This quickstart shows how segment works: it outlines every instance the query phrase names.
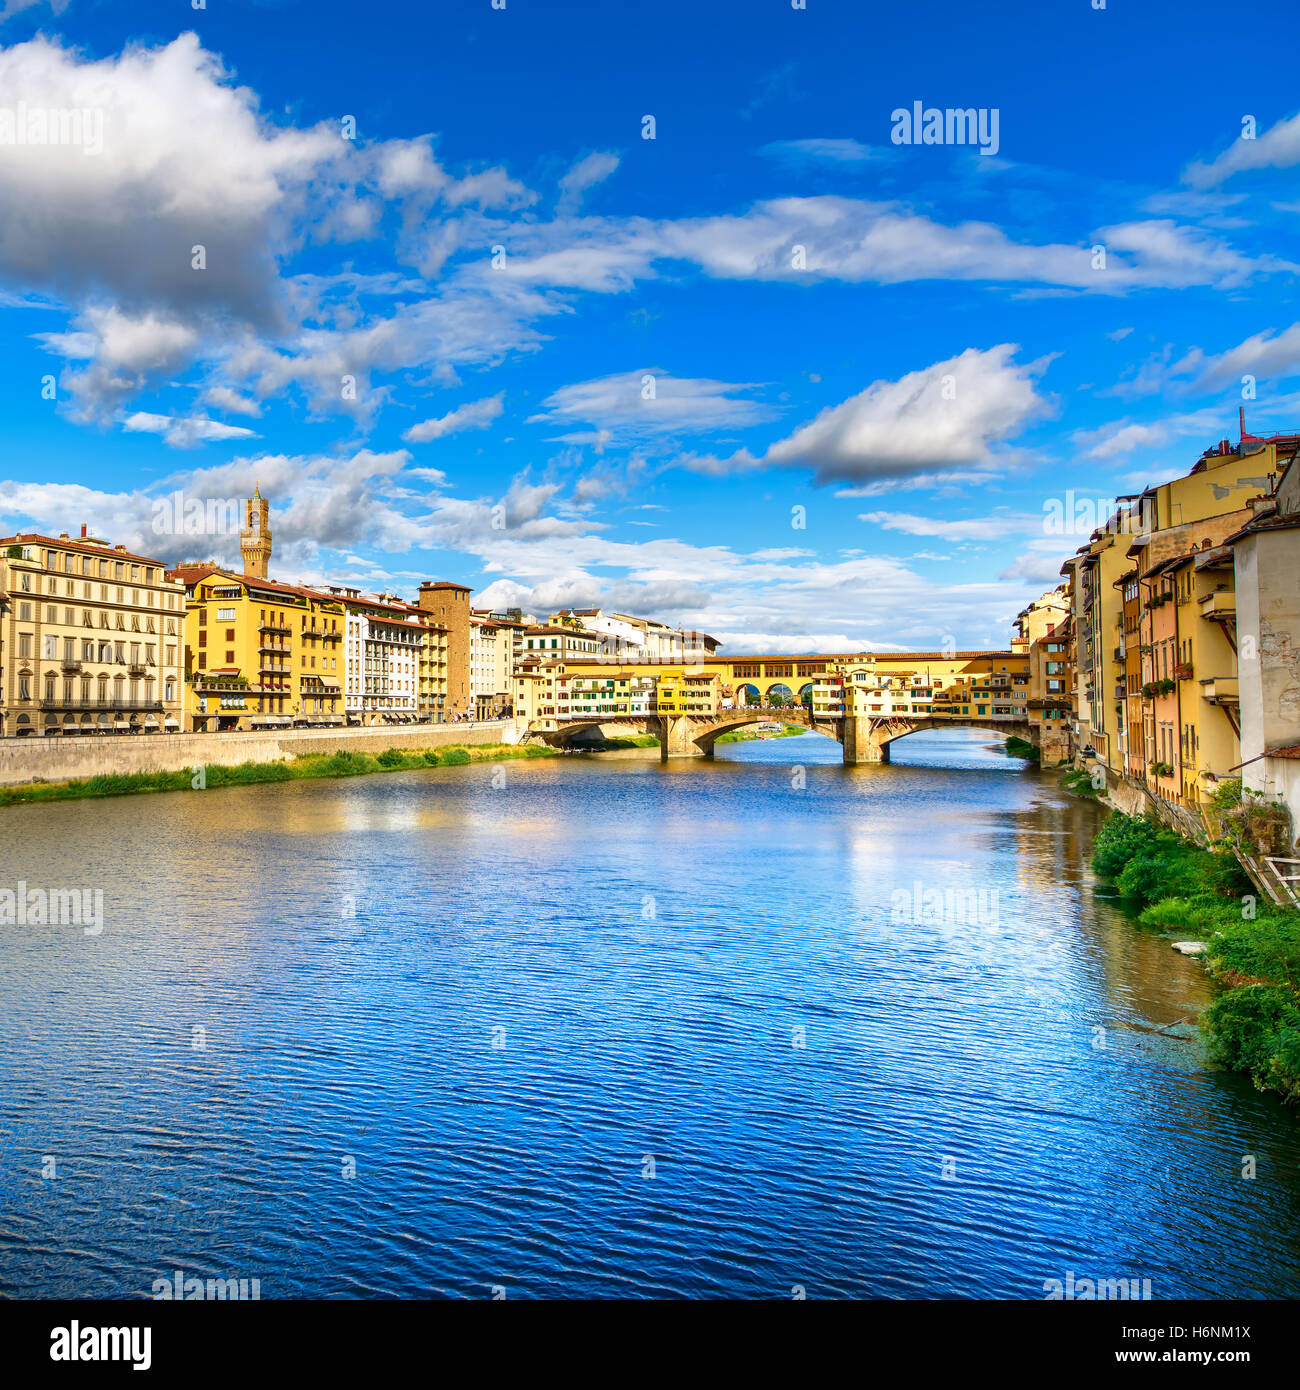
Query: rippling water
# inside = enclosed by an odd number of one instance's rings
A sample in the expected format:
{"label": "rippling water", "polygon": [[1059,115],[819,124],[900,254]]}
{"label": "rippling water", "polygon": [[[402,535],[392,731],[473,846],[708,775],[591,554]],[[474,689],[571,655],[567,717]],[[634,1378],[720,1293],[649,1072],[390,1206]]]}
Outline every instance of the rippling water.
{"label": "rippling water", "polygon": [[[415,1296],[790,1296],[1042,1298],[1046,1278],[1149,1278],[1157,1296],[1300,1296],[1300,1145],[1292,1116],[1238,1078],[1205,1070],[1195,1046],[1151,1031],[1199,1011],[1210,996],[1202,971],[1098,898],[1085,865],[1099,813],[979,738],[954,732],[910,737],[888,767],[841,768],[838,747],[816,736],[730,746],[713,762],[660,763],[636,757],[567,758],[0,811],[0,886],[103,887],[106,928],[95,938],[70,927],[0,928],[0,1291],[9,1296],[146,1296],[158,1277],[260,1278],[262,1297]],[[996,918],[970,928],[898,912],[896,894],[974,887],[997,893]]]}

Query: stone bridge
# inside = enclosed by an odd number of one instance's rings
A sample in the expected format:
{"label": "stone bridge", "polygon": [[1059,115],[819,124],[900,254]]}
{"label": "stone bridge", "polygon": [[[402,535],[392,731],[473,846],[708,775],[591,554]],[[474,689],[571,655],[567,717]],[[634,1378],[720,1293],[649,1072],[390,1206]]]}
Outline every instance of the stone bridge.
{"label": "stone bridge", "polygon": [[758,723],[773,722],[798,725],[837,740],[842,747],[844,764],[888,763],[890,745],[896,740],[922,730],[953,728],[982,728],[1007,737],[1016,736],[1037,745],[1037,731],[1026,721],[1012,717],[880,715],[843,718],[815,718],[805,706],[783,707],[746,706],[705,715],[610,715],[561,721],[550,720],[530,726],[524,741],[542,742],[555,747],[568,747],[579,733],[615,727],[630,734],[651,734],[659,740],[661,761],[674,757],[712,756],[718,736]]}

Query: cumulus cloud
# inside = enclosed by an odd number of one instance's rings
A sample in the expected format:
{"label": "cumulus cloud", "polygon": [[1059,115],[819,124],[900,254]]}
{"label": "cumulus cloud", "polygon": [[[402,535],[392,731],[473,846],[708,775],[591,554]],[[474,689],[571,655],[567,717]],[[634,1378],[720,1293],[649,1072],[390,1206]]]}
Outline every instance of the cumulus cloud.
{"label": "cumulus cloud", "polygon": [[993,467],[1000,462],[1004,445],[1051,408],[1035,387],[1046,361],[1023,364],[1014,361],[1017,345],[1004,344],[985,350],[970,348],[957,356],[910,373],[896,381],[880,380],[838,405],[828,408],[757,458],[743,450],[728,460],[689,460],[690,465],[709,472],[773,466],[813,468],[818,483],[843,480],[861,484],[880,479],[941,471],[963,466]]}
{"label": "cumulus cloud", "polygon": [[262,407],[257,401],[246,399],[226,386],[215,386],[204,392],[204,400],[209,404],[227,412],[256,418],[262,414]]}
{"label": "cumulus cloud", "polygon": [[[316,408],[347,410],[339,377],[361,375],[409,352],[422,309],[446,324],[426,333],[425,355],[405,356],[402,366],[448,362],[486,320],[509,321],[513,328],[484,335],[489,356],[503,337],[514,345],[552,307],[512,286],[502,295],[463,293],[444,302],[420,285],[424,302],[369,323],[370,341],[352,324],[306,328],[302,318],[322,309],[315,282],[285,280],[282,264],[306,243],[372,236],[385,200],[399,204],[410,222],[424,225],[433,204],[454,212],[525,207],[535,196],[497,167],[453,176],[436,161],[430,136],[364,145],[344,139],[333,122],[302,129],[271,123],[257,101],[190,32],[161,47],[130,45],[119,55],[93,61],[45,36],[0,51],[0,86],[13,104],[86,110],[104,119],[96,153],[75,145],[6,145],[0,164],[0,284],[53,295],[76,308],[68,331],[44,335],[45,346],[84,366],[64,382],[86,416],[104,416],[124,398],[202,359],[221,369],[238,363],[280,385],[306,385]],[[217,378],[208,385],[240,394],[241,381]],[[275,358],[291,359],[297,367],[276,372]],[[360,293],[393,293],[371,282]]]}
{"label": "cumulus cloud", "polygon": [[504,391],[493,396],[465,404],[438,418],[430,419],[411,427],[402,436],[406,442],[425,443],[462,430],[485,428],[503,413]]}

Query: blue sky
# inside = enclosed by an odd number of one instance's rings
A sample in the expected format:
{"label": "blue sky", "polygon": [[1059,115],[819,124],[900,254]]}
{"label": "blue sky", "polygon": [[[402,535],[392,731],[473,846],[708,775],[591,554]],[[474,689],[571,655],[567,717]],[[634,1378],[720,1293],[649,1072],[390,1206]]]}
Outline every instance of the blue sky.
{"label": "blue sky", "polygon": [[[427,576],[472,584],[477,603],[538,609],[598,603],[707,629],[731,650],[1002,645],[1011,619],[1081,541],[1053,524],[1061,509],[1173,477],[1236,427],[1239,404],[1256,434],[1300,426],[1300,99],[1260,75],[1300,40],[1300,11],[1279,0],[1242,17],[1205,3],[942,5],[888,10],[837,0],[608,4],[388,3],[371,16],[351,5],[0,0],[0,527],[93,531],[172,560],[237,556],[236,536],[159,534],[158,497],[238,498],[259,478],[273,505],[276,577],[412,590]],[[969,144],[894,144],[895,113],[915,104],[996,113],[997,152]],[[78,145],[16,140],[19,123],[49,109],[86,111]]]}

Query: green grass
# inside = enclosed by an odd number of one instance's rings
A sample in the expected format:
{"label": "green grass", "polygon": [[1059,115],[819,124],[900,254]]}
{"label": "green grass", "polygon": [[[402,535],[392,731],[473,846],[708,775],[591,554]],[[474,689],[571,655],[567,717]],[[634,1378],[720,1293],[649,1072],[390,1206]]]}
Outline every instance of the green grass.
{"label": "green grass", "polygon": [[1021,757],[1034,762],[1039,762],[1041,755],[1040,749],[1031,743],[1016,736],[1011,736],[1006,741],[1005,747],[1008,754]]}
{"label": "green grass", "polygon": [[[458,766],[480,761],[557,756],[557,751],[540,745],[485,745],[468,748],[453,746],[427,750],[390,748],[374,755],[344,750],[331,755],[310,754],[275,763],[204,764],[199,785],[208,788],[363,775],[380,772],[423,769],[434,766]],[[43,782],[0,787],[0,806],[196,789],[197,768],[177,771],[102,775],[56,783]]]}
{"label": "green grass", "polygon": [[1098,789],[1094,785],[1091,774],[1083,769],[1071,769],[1062,773],[1060,780],[1061,787],[1070,794],[1089,799],[1096,799],[1098,795]]}

